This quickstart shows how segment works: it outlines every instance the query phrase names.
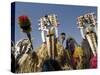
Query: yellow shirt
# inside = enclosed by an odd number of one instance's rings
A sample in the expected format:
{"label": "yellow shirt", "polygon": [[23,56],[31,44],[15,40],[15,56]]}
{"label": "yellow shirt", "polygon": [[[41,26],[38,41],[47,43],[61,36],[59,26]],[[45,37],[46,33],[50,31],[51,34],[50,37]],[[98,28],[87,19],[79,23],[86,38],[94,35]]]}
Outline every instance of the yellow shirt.
{"label": "yellow shirt", "polygon": [[75,58],[82,57],[83,56],[83,52],[82,48],[78,46],[79,47],[75,47],[75,50],[73,56]]}
{"label": "yellow shirt", "polygon": [[73,55],[74,61],[74,63],[77,63],[76,67],[77,69],[81,69],[82,67],[82,60],[83,52],[82,48],[78,46],[79,47],[75,47],[75,50]]}

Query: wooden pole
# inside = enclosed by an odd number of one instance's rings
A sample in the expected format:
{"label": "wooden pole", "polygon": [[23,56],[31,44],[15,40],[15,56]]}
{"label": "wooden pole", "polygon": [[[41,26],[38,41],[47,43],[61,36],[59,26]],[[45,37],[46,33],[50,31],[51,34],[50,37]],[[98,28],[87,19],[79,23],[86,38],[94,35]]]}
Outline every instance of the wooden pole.
{"label": "wooden pole", "polygon": [[29,40],[31,44],[32,50],[34,49],[32,44],[31,35],[30,33],[26,33]]}

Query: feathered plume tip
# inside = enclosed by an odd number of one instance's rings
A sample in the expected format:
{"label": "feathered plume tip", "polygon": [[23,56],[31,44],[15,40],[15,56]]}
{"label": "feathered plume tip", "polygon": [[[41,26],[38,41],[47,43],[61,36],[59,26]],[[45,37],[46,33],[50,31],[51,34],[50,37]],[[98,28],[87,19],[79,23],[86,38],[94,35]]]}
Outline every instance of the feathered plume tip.
{"label": "feathered plume tip", "polygon": [[28,17],[29,16],[20,16],[18,17],[19,25],[22,31],[27,33],[31,31],[31,23]]}

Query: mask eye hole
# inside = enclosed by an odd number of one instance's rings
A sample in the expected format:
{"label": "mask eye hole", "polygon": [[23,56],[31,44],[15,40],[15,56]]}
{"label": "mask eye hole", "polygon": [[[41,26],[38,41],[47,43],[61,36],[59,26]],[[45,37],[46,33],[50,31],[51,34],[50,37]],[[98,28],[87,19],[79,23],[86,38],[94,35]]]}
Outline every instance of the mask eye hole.
{"label": "mask eye hole", "polygon": [[93,33],[93,31],[90,32]]}
{"label": "mask eye hole", "polygon": [[89,34],[89,32],[85,33],[88,34]]}

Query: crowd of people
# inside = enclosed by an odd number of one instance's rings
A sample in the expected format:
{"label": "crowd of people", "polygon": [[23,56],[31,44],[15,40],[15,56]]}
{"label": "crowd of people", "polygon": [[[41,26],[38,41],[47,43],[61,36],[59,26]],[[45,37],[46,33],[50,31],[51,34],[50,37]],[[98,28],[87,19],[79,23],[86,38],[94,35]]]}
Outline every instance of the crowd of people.
{"label": "crowd of people", "polygon": [[[31,47],[31,45],[29,45],[29,41],[27,39],[21,40],[19,44],[16,44],[15,49],[16,50],[18,51],[14,53],[19,53],[16,56],[15,58],[15,56],[12,50],[12,63],[13,67],[12,65],[12,70],[14,70],[13,73],[14,71],[19,73],[22,72],[20,73],[26,72],[30,72],[47,71],[52,71],[67,70],[86,69],[97,68],[97,56],[93,56],[93,52],[92,54],[91,49],[87,40],[85,39],[82,40],[81,44],[78,44],[75,40],[75,39],[71,37],[67,38],[66,39],[66,35],[65,33],[61,33],[60,37],[58,41],[59,46],[60,45],[63,53],[60,53],[60,51],[58,51],[59,56],[58,54],[57,58],[59,59],[50,59],[48,58],[48,54],[49,53],[45,52],[47,47],[43,45],[42,46],[38,51],[34,52],[30,51]],[[12,49],[13,49],[13,43],[12,45]],[[27,70],[28,68],[32,68],[28,70]],[[46,53],[43,53],[44,52]],[[26,70],[28,71],[25,71]]]}
{"label": "crowd of people", "polygon": [[[27,16],[20,16],[19,19],[19,24],[22,31],[27,34],[28,38],[29,39],[21,39],[21,40],[14,43],[14,41],[11,42],[11,68],[12,72],[20,73],[31,72],[35,72],[54,71],[65,70],[69,70],[86,69],[97,68],[97,53],[94,53],[97,52],[97,48],[94,52],[95,47],[94,49],[95,40],[96,42],[97,40],[96,36],[97,37],[96,33],[90,30],[86,31],[87,34],[84,34],[84,39],[83,37],[80,44],[77,43],[77,42],[74,38],[70,36],[66,36],[66,34],[67,33],[63,32],[59,35],[58,34],[58,25],[56,21],[53,23],[55,23],[53,26],[52,20],[48,18],[54,16],[54,19],[56,19],[55,15],[48,15],[50,16],[46,16],[41,19],[41,34],[43,43],[38,49],[34,50],[33,50],[34,48],[32,44],[30,30],[31,32],[31,25],[30,21]],[[53,43],[54,47],[57,47],[51,50],[57,51],[56,52],[56,54],[54,59],[53,59],[49,57],[53,55],[50,55],[49,50],[50,49],[52,44],[49,44],[50,39],[51,38],[49,37],[56,36],[52,38],[54,39],[53,41],[57,43]],[[51,36],[50,32],[49,30],[53,31],[54,29],[55,31],[55,33]],[[45,34],[45,30],[48,34],[46,36]],[[45,21],[46,25],[42,23],[44,23]],[[45,40],[48,39],[49,39],[49,40]]]}

